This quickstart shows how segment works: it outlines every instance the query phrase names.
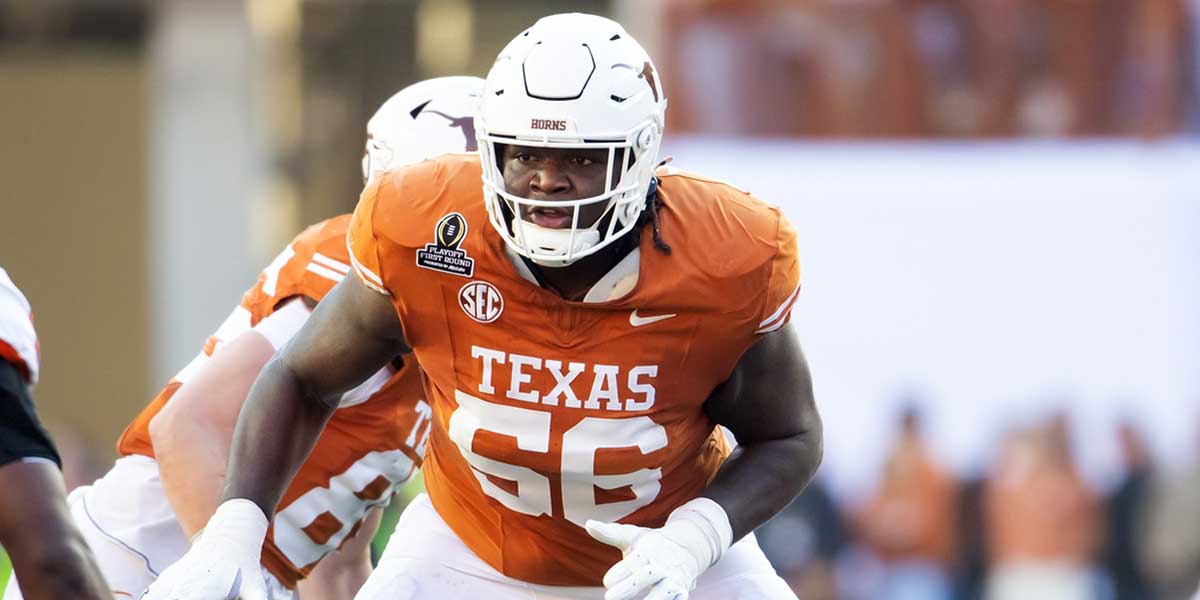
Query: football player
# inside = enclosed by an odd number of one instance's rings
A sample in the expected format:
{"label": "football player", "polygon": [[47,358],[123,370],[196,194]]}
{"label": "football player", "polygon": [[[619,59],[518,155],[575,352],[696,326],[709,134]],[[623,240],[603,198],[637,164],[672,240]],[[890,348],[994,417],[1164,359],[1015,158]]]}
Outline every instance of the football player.
{"label": "football player", "polygon": [[31,600],[56,600],[64,598],[99,600],[110,598],[108,589],[83,538],[73,524],[67,504],[58,453],[34,411],[31,388],[37,382],[39,362],[37,342],[28,301],[0,267],[0,544],[8,550],[16,573],[24,583],[25,596]]}
{"label": "football player", "polygon": [[[289,346],[268,363],[254,384],[235,431],[224,498],[197,544],[149,589],[150,600],[217,600],[239,593],[254,600],[261,585],[252,567],[278,499],[345,389],[353,388],[398,352],[411,349],[424,369],[434,419],[423,470],[428,493],[408,506],[380,563],[356,598],[360,600],[431,598],[649,598],[794,598],[753,541],[752,531],[797,497],[819,464],[823,442],[807,366],[789,319],[801,282],[794,229],[779,210],[736,188],[700,176],[657,168],[667,98],[646,51],[616,22],[590,15],[564,14],[544,18],[515,38],[499,55],[488,76],[475,125],[480,155],[445,157],[387,173],[366,186],[348,232],[353,271],[333,290]],[[731,455],[717,425],[727,426],[741,445]]]}
{"label": "football player", "polygon": [[[161,571],[181,556],[219,504],[232,431],[251,383],[265,363],[293,336],[327,292],[351,270],[346,244],[348,213],[305,229],[266,269],[191,364],[184,368],[130,424],[117,444],[121,457],[109,473],[79,494],[75,508],[86,517],[80,523],[118,597],[137,597]],[[342,394],[319,439],[279,504],[260,555],[269,599],[293,598],[296,589],[305,600],[352,598],[371,570],[369,543],[379,522],[379,510],[420,464],[431,413],[424,399],[420,371],[411,357],[394,356],[357,387]],[[387,169],[446,153],[474,150],[475,133],[462,125],[475,114],[483,81],[473,77],[447,77],[414,84],[391,97],[370,120],[362,173],[367,181]]]}

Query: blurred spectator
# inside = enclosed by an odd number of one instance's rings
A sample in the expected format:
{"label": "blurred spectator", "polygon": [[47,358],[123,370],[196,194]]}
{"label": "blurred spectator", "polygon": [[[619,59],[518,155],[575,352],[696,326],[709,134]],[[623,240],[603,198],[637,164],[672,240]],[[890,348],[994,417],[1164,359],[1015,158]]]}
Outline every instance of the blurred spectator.
{"label": "blurred spectator", "polygon": [[[1185,64],[1192,76],[1187,82],[1189,86],[1189,93],[1185,99],[1185,118],[1187,122],[1188,131],[1193,134],[1200,134],[1200,78],[1197,74],[1197,69],[1200,69],[1200,0],[1190,0],[1190,6],[1185,6],[1185,11],[1190,13],[1190,22],[1187,27],[1188,38],[1190,39],[1191,45],[1184,58]],[[1199,596],[1194,600],[1200,600]]]}
{"label": "blurred spectator", "polygon": [[884,564],[885,570],[876,598],[934,600],[950,597],[949,570],[953,555],[957,520],[954,482],[933,458],[924,443],[919,414],[912,408],[902,414],[899,438],[887,462],[879,489],[858,516],[857,527],[863,541]]}
{"label": "blurred spectator", "polygon": [[1094,597],[1095,583],[1090,567],[1099,536],[1096,501],[1076,470],[1069,452],[1066,419],[1060,416],[1047,425],[1031,431],[1018,432],[1008,440],[989,483],[985,498],[990,560],[986,597],[990,600],[1086,600]]}
{"label": "blurred spectator", "polygon": [[673,129],[718,134],[844,137],[1130,135],[1152,137],[1182,132],[1195,78],[1193,15],[1199,9],[1193,0],[741,0],[667,0],[663,22],[666,43],[661,60],[672,105]]}
{"label": "blurred spectator", "polygon": [[672,128],[710,133],[770,136],[785,135],[906,137],[923,134],[925,81],[910,26],[912,6],[909,2],[879,2],[812,0],[671,0],[666,3],[664,69],[668,93],[672,98]]}
{"label": "blurred spectator", "polygon": [[1113,581],[1116,600],[1147,600],[1153,597],[1139,563],[1138,540],[1138,519],[1148,496],[1152,473],[1152,466],[1148,448],[1141,434],[1133,424],[1127,421],[1119,424],[1118,435],[1124,469],[1123,478],[1107,499],[1106,511],[1108,520],[1106,545],[1103,556],[1104,563]]}
{"label": "blurred spectator", "polygon": [[1164,600],[1186,599],[1194,591],[1200,578],[1200,452],[1188,467],[1180,472],[1157,478],[1153,484],[1142,518],[1144,537],[1142,541],[1143,561],[1146,571],[1160,597]]}
{"label": "blurred spectator", "polygon": [[959,507],[957,576],[955,597],[959,600],[975,600],[982,598],[987,574],[987,552],[988,544],[985,509],[985,495],[987,487],[987,480],[981,477],[976,477],[963,482],[959,492]]}
{"label": "blurred spectator", "polygon": [[1121,98],[1120,133],[1151,137],[1164,135],[1180,130],[1184,120],[1189,87],[1194,86],[1195,64],[1190,57],[1191,39],[1196,34],[1191,30],[1186,0],[1154,0],[1133,3],[1134,8],[1126,35],[1126,50],[1121,67],[1120,89],[1125,93]]}
{"label": "blurred spectator", "polygon": [[840,513],[821,479],[815,479],[801,495],[779,514],[755,533],[760,544],[774,568],[788,583],[797,596],[806,600],[833,600],[838,597],[834,565],[846,543],[846,534]]}

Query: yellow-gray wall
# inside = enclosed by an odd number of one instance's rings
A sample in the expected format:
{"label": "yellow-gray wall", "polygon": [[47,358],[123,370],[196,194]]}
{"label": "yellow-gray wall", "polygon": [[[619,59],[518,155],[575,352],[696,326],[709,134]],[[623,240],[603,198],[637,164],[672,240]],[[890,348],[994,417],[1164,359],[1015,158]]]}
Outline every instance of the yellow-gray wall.
{"label": "yellow-gray wall", "polygon": [[47,421],[64,423],[77,429],[104,452],[112,453],[113,436],[148,398],[148,335],[145,220],[146,142],[146,72],[139,54],[68,52],[45,57],[4,57],[0,62],[0,242],[0,261],[33,304],[43,354],[42,382],[35,391],[40,411]]}

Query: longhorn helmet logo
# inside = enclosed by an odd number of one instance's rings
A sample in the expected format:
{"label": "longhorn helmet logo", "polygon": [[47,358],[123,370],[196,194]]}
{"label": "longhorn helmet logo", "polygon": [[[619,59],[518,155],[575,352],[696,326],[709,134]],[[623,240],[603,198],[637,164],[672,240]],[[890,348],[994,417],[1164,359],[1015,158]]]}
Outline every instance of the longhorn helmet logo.
{"label": "longhorn helmet logo", "polygon": [[638,77],[645,79],[651,90],[654,98],[657,103],[660,100],[657,88],[654,69],[650,63],[651,62],[646,61],[643,66],[642,70]]}
{"label": "longhorn helmet logo", "polygon": [[439,116],[449,121],[450,127],[458,128],[463,133],[465,140],[465,149],[472,152],[478,149],[473,116],[457,117],[452,116],[437,110],[426,110],[426,108],[432,101],[432,99],[417,106],[410,112],[410,116],[415,120],[421,115],[426,113]]}

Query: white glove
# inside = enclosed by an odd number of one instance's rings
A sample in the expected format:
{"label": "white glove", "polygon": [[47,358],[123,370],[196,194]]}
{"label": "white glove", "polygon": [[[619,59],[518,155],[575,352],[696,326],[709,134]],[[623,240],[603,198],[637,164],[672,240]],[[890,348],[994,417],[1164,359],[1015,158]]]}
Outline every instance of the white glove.
{"label": "white glove", "polygon": [[706,498],[697,498],[675,509],[663,527],[656,529],[624,524],[588,521],[585,528],[594,539],[620,549],[624,556],[604,576],[603,583],[606,589],[605,600],[686,600],[701,573],[717,562],[732,543],[732,531],[726,512],[715,502]]}
{"label": "white glove", "polygon": [[232,499],[221,504],[189,551],[178,561],[164,571],[142,596],[143,600],[267,600],[266,587],[260,565],[262,546],[268,527],[267,517],[257,505],[247,499]]}

